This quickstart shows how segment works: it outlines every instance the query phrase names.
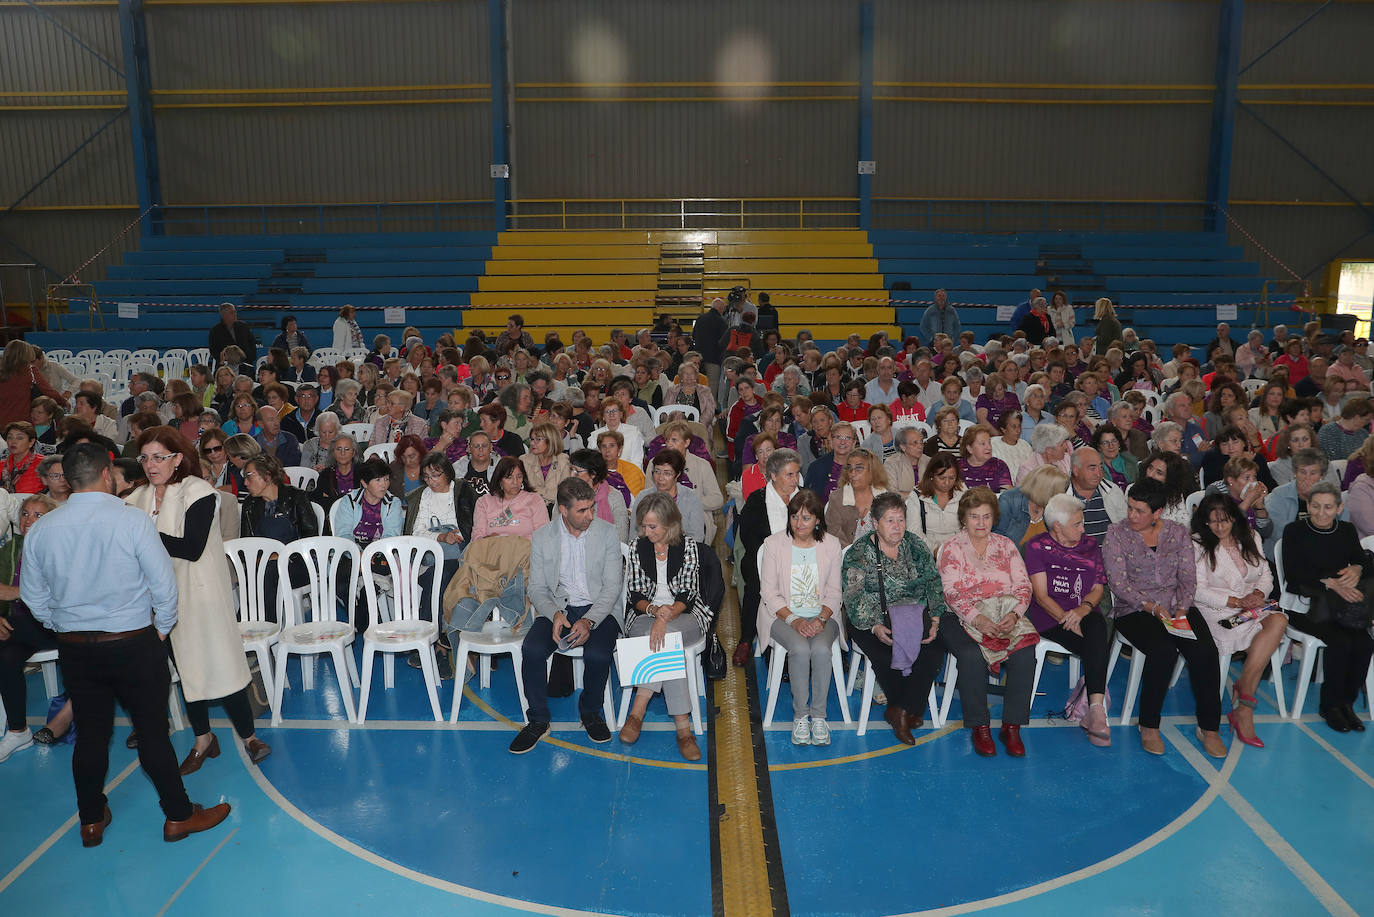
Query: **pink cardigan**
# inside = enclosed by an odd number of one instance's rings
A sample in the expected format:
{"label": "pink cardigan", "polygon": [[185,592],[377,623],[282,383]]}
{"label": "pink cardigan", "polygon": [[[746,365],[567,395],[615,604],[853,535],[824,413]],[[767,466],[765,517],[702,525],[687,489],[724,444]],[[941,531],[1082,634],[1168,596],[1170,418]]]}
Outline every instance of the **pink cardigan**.
{"label": "pink cardigan", "polygon": [[[473,539],[489,535],[511,535],[531,537],[535,531],[550,521],[549,514],[542,497],[533,492],[523,491],[506,505],[494,494],[486,494],[480,497],[475,505],[472,535]],[[508,524],[502,525],[494,524],[497,518],[502,516],[504,506],[509,506],[512,514]]]}
{"label": "pink cardigan", "polygon": [[[760,601],[757,620],[757,628],[761,644],[766,646],[770,638],[770,629],[776,619],[777,610],[789,604],[792,540],[785,530],[765,539],[758,552],[758,562],[760,574]],[[839,641],[842,647],[847,647],[842,609],[842,589],[841,566],[843,548],[836,535],[830,534],[816,544],[821,604],[832,609],[840,629]]]}

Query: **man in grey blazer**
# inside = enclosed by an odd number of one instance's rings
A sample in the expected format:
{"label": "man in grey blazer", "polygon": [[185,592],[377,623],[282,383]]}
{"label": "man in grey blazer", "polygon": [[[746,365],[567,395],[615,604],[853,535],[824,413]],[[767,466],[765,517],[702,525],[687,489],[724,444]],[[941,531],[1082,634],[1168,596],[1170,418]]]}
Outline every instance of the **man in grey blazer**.
{"label": "man in grey blazer", "polygon": [[582,479],[568,478],[558,485],[556,504],[559,517],[532,536],[529,596],[536,617],[523,642],[521,675],[526,696],[528,723],[513,740],[509,750],[517,755],[529,752],[550,729],[546,662],[565,638],[572,647],[583,647],[584,681],[579,703],[580,717],[589,738],[598,744],[610,741],[610,731],[600,711],[623,609],[618,607],[623,581],[623,558],[619,536],[611,525],[595,517],[595,491]]}

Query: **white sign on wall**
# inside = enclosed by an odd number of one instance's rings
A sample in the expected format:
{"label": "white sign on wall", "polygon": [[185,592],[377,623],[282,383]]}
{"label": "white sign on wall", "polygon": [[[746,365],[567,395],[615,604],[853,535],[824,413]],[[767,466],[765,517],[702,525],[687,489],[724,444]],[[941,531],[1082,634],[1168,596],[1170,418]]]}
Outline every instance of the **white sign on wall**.
{"label": "white sign on wall", "polygon": [[386,307],[384,310],[384,322],[387,324],[402,325],[406,324],[405,307]]}
{"label": "white sign on wall", "polygon": [[1016,307],[1011,305],[999,305],[996,313],[998,322],[1010,322],[1014,314]]}
{"label": "white sign on wall", "polygon": [[1238,316],[1238,307],[1234,304],[1228,305],[1218,305],[1216,309],[1216,318],[1218,322],[1233,322],[1237,320]]}
{"label": "white sign on wall", "polygon": [[121,319],[137,319],[139,316],[139,308],[138,303],[132,302],[119,302],[117,316]]}

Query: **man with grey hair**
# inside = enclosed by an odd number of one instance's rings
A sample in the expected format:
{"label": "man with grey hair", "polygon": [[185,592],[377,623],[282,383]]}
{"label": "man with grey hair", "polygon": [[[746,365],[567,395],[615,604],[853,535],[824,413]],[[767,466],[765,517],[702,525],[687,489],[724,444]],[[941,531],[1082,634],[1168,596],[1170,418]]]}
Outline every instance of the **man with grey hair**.
{"label": "man with grey hair", "polygon": [[1181,453],[1188,459],[1196,470],[1200,466],[1205,452],[1212,448],[1211,442],[1207,440],[1193,412],[1192,399],[1184,392],[1175,392],[1166,402],[1168,420],[1178,424],[1182,429]]}
{"label": "man with grey hair", "polygon": [[1284,324],[1279,324],[1274,326],[1273,330],[1274,334],[1273,339],[1269,345],[1269,352],[1276,357],[1284,353],[1289,336],[1289,328]]}
{"label": "man with grey hair", "polygon": [[212,370],[218,366],[222,351],[232,345],[238,346],[243,352],[245,362],[249,365],[256,364],[258,344],[250,328],[245,324],[237,320],[237,310],[234,304],[225,301],[219,308],[219,322],[210,329],[208,336],[208,347]]}
{"label": "man with grey hair", "polygon": [[866,384],[865,400],[870,404],[890,405],[897,400],[897,382],[895,378],[896,367],[895,360],[890,357],[884,357],[879,360],[878,367],[878,376]]}
{"label": "man with grey hair", "polygon": [[301,462],[300,442],[290,433],[283,430],[279,413],[272,405],[266,405],[258,410],[258,419],[261,429],[256,438],[265,453],[272,455],[285,467],[299,466]]}
{"label": "man with grey hair", "polygon": [[1068,431],[1056,423],[1038,424],[1031,433],[1030,441],[1034,454],[1015,471],[1015,483],[1019,484],[1031,470],[1045,464],[1053,464],[1067,475],[1072,473],[1070,452],[1071,448]]}
{"label": "man with grey hair", "polygon": [[1084,447],[1073,451],[1070,478],[1070,491],[1083,505],[1084,534],[1100,544],[1109,526],[1124,519],[1126,515],[1127,501],[1125,493],[1104,474],[1101,455],[1092,447]]}

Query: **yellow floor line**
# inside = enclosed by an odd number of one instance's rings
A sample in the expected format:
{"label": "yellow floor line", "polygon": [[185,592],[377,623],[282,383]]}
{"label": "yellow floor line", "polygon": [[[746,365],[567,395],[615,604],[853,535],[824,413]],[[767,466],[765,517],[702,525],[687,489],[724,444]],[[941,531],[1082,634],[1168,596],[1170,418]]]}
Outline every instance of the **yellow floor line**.
{"label": "yellow floor line", "polygon": [[[760,917],[774,913],[765,850],[758,782],[754,763],[745,670],[731,666],[725,679],[714,684],[714,698],[717,709],[711,733],[715,748],[717,798],[722,808],[719,825],[722,902],[725,917]],[[739,639],[738,616],[738,596],[734,588],[727,588],[725,607],[719,611],[717,632],[728,656]]]}

